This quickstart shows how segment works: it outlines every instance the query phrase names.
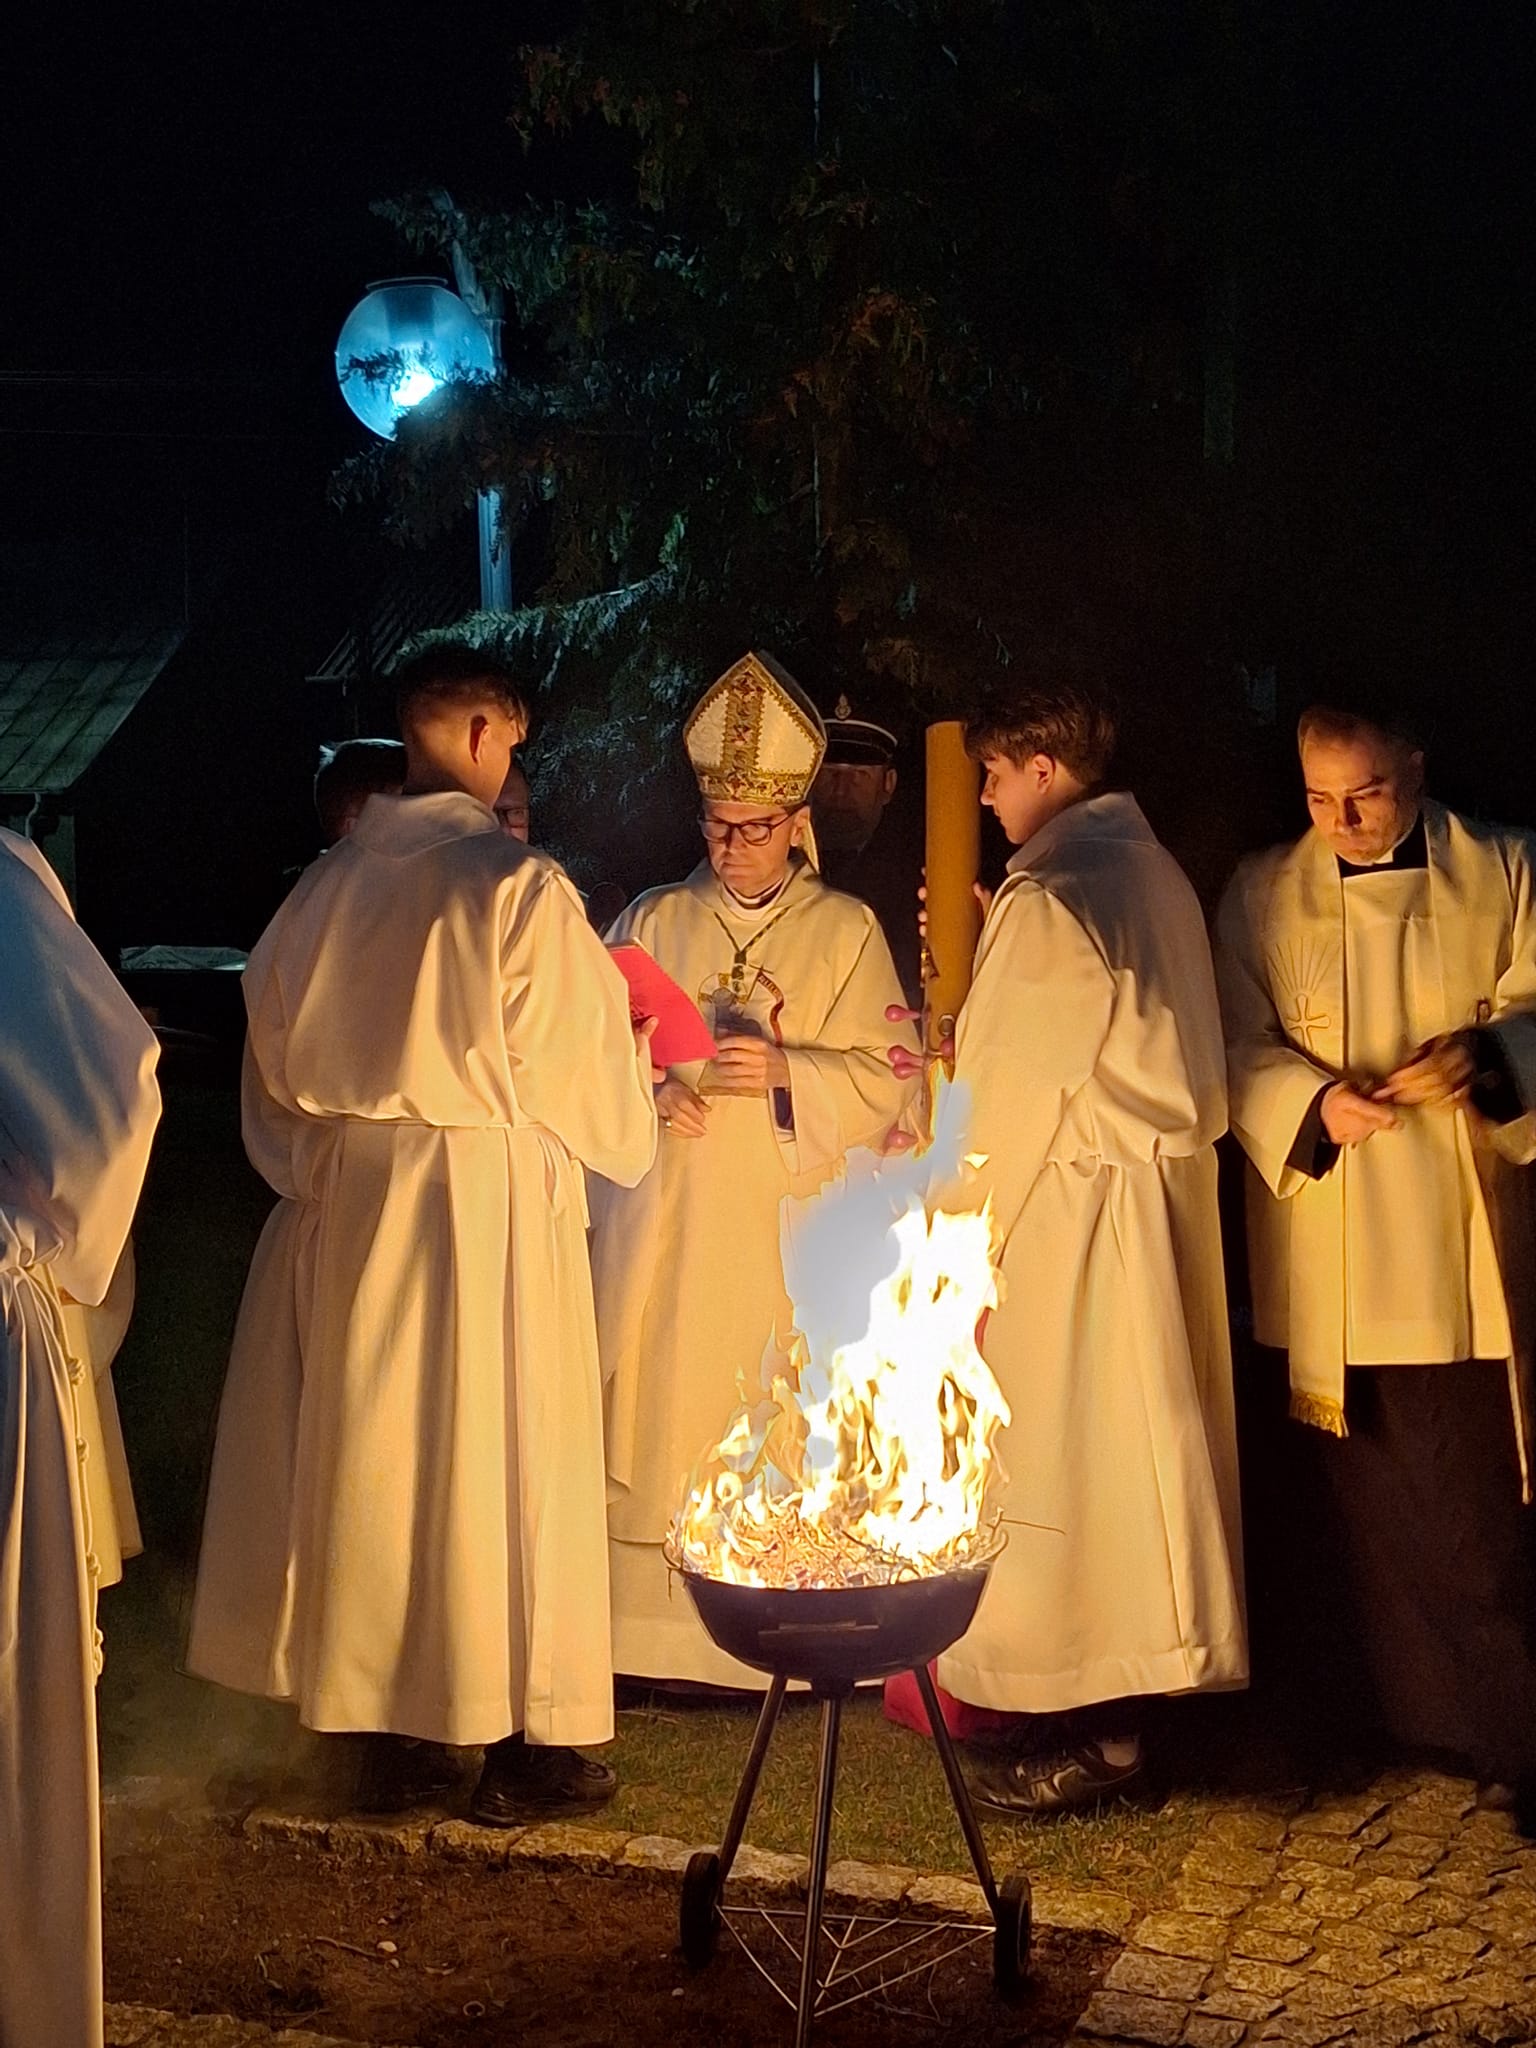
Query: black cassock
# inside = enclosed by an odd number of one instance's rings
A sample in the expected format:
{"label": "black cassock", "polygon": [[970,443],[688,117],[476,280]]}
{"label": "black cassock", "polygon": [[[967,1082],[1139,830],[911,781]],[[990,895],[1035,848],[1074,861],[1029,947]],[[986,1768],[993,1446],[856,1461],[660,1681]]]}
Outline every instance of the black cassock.
{"label": "black cassock", "polygon": [[1334,1680],[1352,1696],[1359,1714],[1406,1749],[1440,1751],[1469,1764],[1481,1782],[1528,1783],[1536,1778],[1536,1512],[1523,1504],[1506,1363],[1476,1360],[1447,1365],[1349,1368],[1345,1384],[1346,1438],[1291,1424],[1314,1483],[1300,1489],[1319,1514],[1313,1542],[1305,1544],[1316,1618],[1328,1628]]}

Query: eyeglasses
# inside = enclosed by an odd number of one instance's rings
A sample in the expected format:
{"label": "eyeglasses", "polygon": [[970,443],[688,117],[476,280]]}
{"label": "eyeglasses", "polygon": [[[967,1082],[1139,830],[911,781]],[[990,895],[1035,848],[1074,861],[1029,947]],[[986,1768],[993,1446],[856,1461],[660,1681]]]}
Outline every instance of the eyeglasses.
{"label": "eyeglasses", "polygon": [[745,845],[757,847],[767,844],[776,830],[790,820],[792,813],[781,813],[778,817],[750,819],[740,822],[730,822],[707,816],[701,816],[699,824],[702,835],[709,844],[729,846],[734,837],[739,836]]}

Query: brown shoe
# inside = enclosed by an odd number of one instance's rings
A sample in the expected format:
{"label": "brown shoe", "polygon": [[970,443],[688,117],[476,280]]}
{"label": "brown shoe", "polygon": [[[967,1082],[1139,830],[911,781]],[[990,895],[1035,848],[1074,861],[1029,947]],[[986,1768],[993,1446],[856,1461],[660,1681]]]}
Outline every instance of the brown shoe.
{"label": "brown shoe", "polygon": [[471,1817],[484,1826],[511,1826],[542,1815],[592,1810],[610,1801],[617,1789],[617,1777],[611,1767],[568,1747],[531,1745],[520,1733],[486,1748],[484,1767],[470,1802]]}

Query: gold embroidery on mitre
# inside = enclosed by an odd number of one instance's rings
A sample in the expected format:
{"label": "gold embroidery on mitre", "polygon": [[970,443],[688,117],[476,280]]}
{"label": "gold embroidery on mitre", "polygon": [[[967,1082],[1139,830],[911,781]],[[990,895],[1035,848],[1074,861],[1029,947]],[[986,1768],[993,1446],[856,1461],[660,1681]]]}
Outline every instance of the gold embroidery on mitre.
{"label": "gold embroidery on mitre", "polygon": [[703,797],[711,801],[796,805],[805,801],[826,749],[826,734],[820,715],[792,677],[769,656],[753,652],[742,657],[708,688],[684,726],[684,742]]}
{"label": "gold embroidery on mitre", "polygon": [[1289,1400],[1289,1414],[1290,1418],[1322,1430],[1339,1438],[1349,1435],[1341,1403],[1331,1398],[1293,1388]]}

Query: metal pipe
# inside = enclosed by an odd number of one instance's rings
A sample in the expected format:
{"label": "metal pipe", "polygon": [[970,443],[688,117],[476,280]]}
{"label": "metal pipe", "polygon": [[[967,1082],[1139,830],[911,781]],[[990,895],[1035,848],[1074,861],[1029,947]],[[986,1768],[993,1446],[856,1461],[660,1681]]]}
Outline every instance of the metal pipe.
{"label": "metal pipe", "polygon": [[743,1836],[772,1735],[781,1711],[787,1688],[787,1679],[781,1675],[774,1675],[760,1712],[748,1758],[719,1851],[720,1866],[719,1877],[722,1886],[728,1876]]}
{"label": "metal pipe", "polygon": [[963,1834],[987,1902],[995,1917],[998,1907],[998,1892],[985,1841],[974,1810],[950,1733],[944,1719],[931,1676],[926,1666],[918,1665],[913,1672],[921,1694]]}
{"label": "metal pipe", "polygon": [[480,604],[482,610],[503,612],[512,609],[510,543],[502,530],[503,500],[501,491],[488,489],[479,492],[477,510],[480,577]]}
{"label": "metal pipe", "polygon": [[795,2048],[808,2048],[817,1998],[817,1962],[828,1865],[842,1703],[842,1697],[836,1694],[823,1698],[819,1771],[800,1978]]}

